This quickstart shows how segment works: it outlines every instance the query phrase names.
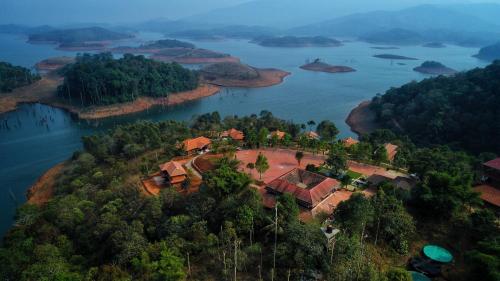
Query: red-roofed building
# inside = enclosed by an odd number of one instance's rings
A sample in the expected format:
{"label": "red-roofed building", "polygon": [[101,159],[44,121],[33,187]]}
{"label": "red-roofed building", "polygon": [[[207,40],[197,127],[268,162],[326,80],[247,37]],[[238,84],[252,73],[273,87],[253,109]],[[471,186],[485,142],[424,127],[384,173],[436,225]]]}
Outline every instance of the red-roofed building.
{"label": "red-roofed building", "polygon": [[491,206],[495,207],[496,208],[500,208],[500,190],[490,185],[486,184],[474,187],[474,191],[480,193],[480,198],[485,202]]}
{"label": "red-roofed building", "polygon": [[221,134],[221,137],[224,138],[230,138],[236,141],[243,141],[245,136],[243,132],[233,128],[232,129],[225,131]]}
{"label": "red-roofed building", "polygon": [[388,143],[384,145],[384,146],[387,152],[388,160],[391,162],[393,162],[397,153],[398,147],[399,146],[389,143]]}
{"label": "red-roofed building", "polygon": [[355,144],[359,143],[359,141],[350,137],[348,138],[347,138],[342,141],[344,146],[344,147],[348,148]]}
{"label": "red-roofed building", "polygon": [[334,191],[340,188],[340,184],[337,180],[304,170],[296,168],[274,180],[267,184],[266,188],[267,192],[276,195],[280,195],[286,193],[292,194],[296,199],[298,204],[303,207],[310,209],[314,208]]}
{"label": "red-roofed building", "polygon": [[485,176],[487,177],[489,181],[496,185],[500,185],[500,158],[496,158],[483,164],[484,172]]}
{"label": "red-roofed building", "polygon": [[307,138],[313,140],[311,139],[316,139],[316,140],[320,139],[320,137],[317,133],[313,131],[310,131],[305,134]]}
{"label": "red-roofed building", "polygon": [[198,138],[184,140],[182,143],[182,147],[188,154],[189,155],[195,154],[196,153],[205,151],[209,149],[211,144],[211,140],[205,137],[196,137]]}
{"label": "red-roofed building", "polygon": [[186,179],[187,178],[187,174],[185,170],[180,163],[179,163],[175,161],[171,161],[160,165],[160,169],[164,178],[166,178],[170,184],[174,185],[183,183]]}
{"label": "red-roofed building", "polygon": [[272,132],[271,131],[270,138],[271,138],[275,136],[277,136],[279,140],[281,140],[285,137],[286,133],[279,130],[277,130]]}

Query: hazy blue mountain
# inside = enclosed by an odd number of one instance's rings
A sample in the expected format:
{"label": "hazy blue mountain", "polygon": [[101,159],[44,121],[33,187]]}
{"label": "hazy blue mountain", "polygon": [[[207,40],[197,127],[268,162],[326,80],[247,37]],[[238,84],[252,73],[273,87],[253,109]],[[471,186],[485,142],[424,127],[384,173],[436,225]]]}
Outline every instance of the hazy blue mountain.
{"label": "hazy blue mountain", "polygon": [[496,60],[500,60],[500,42],[481,48],[478,54],[474,55],[476,57],[483,60],[491,61]]}
{"label": "hazy blue mountain", "polygon": [[281,32],[279,30],[267,27],[259,26],[250,26],[236,25],[227,26],[214,28],[210,29],[195,29],[183,30],[176,32],[168,33],[169,36],[193,39],[210,39],[225,38],[248,39],[253,39],[258,37],[267,36],[272,36]]}
{"label": "hazy blue mountain", "polygon": [[128,34],[120,33],[99,27],[87,27],[89,28],[66,29],[55,30],[46,32],[32,34],[28,37],[30,42],[50,42],[65,43],[80,42],[95,41],[116,40],[128,38],[131,38],[132,36]]}
{"label": "hazy blue mountain", "polygon": [[369,41],[380,43],[393,43],[400,37],[403,43],[417,43],[429,41],[440,41],[451,42],[466,45],[480,45],[497,40],[495,38],[500,32],[500,25],[487,21],[480,16],[476,16],[471,13],[467,14],[445,6],[422,5],[397,11],[379,11],[355,14],[291,29],[287,33],[303,35],[344,36],[370,39]]}
{"label": "hazy blue mountain", "polygon": [[50,31],[55,30],[55,28],[47,25],[45,25],[33,27],[23,25],[11,24],[7,24],[3,25],[0,25],[0,33],[13,34],[20,34],[27,35],[37,33],[46,32]]}

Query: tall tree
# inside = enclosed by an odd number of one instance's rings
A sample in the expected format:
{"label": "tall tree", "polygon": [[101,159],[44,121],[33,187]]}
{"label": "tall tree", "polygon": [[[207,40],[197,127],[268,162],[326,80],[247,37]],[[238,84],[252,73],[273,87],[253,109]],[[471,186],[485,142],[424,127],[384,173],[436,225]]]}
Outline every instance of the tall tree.
{"label": "tall tree", "polygon": [[261,180],[262,178],[262,174],[266,172],[269,168],[269,166],[267,158],[261,153],[260,152],[256,159],[255,166],[256,170],[259,172],[260,178]]}

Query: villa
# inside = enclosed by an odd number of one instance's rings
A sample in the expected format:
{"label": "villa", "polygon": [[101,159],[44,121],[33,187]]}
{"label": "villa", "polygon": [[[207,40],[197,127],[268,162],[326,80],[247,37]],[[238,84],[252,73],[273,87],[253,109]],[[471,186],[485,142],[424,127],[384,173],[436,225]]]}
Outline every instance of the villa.
{"label": "villa", "polygon": [[474,190],[480,194],[480,198],[489,206],[497,210],[500,210],[500,158],[496,158],[496,159],[483,163],[484,183],[478,186],[474,187]]}
{"label": "villa", "polygon": [[354,145],[359,143],[359,141],[350,137],[349,138],[343,139],[342,142],[345,148],[348,148]]}
{"label": "villa", "polygon": [[182,147],[187,154],[189,155],[193,155],[198,153],[202,153],[208,151],[211,145],[211,140],[207,138],[202,136],[203,137],[196,137],[198,138],[184,140],[182,143]]}
{"label": "villa", "polygon": [[269,138],[271,138],[275,136],[277,136],[279,140],[281,140],[285,137],[286,133],[279,130],[275,130],[277,131],[273,131],[270,135]]}
{"label": "villa", "polygon": [[330,178],[298,168],[296,168],[270,182],[266,186],[266,191],[271,194],[276,195],[280,195],[285,193],[289,193],[293,195],[300,206],[311,210],[335,191],[340,188],[340,184],[337,180]]}
{"label": "villa", "polygon": [[230,128],[232,129],[223,132],[220,137],[223,138],[230,138],[236,141],[240,141],[239,142],[244,140],[245,136],[243,132],[233,128]]}
{"label": "villa", "polygon": [[315,140],[319,140],[320,138],[320,136],[318,135],[319,134],[313,131],[310,131],[305,134],[308,139]]}
{"label": "villa", "polygon": [[181,184],[185,181],[187,177],[187,173],[185,169],[183,168],[181,164],[175,161],[170,161],[161,165],[160,164],[160,168],[161,174],[166,181],[172,185],[177,185]]}

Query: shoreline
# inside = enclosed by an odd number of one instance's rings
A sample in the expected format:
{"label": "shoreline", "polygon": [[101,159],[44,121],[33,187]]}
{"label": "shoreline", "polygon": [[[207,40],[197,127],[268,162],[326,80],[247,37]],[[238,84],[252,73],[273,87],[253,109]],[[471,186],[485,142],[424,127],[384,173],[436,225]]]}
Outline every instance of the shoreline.
{"label": "shoreline", "polygon": [[375,122],[375,113],[371,111],[369,107],[372,101],[362,101],[356,108],[352,109],[345,121],[350,128],[351,131],[355,133],[359,136],[370,133],[382,127]]}
{"label": "shoreline", "polygon": [[55,182],[58,176],[59,176],[66,165],[66,162],[62,162],[52,167],[48,170],[43,173],[31,187],[27,189],[26,193],[27,203],[32,204],[39,206],[43,205],[51,199],[53,195]]}
{"label": "shoreline", "polygon": [[240,80],[232,79],[218,78],[214,80],[202,80],[206,83],[220,87],[225,87],[248,88],[257,88],[268,87],[276,85],[283,83],[285,78],[292,73],[276,69],[256,69],[259,74],[259,78],[255,79],[247,80]]}
{"label": "shoreline", "polygon": [[208,64],[215,63],[232,62],[239,63],[240,59],[236,57],[231,56],[227,57],[213,58],[207,58],[185,57],[176,57],[170,56],[152,55],[150,58],[157,61],[169,63],[171,62],[175,62],[181,64]]}

